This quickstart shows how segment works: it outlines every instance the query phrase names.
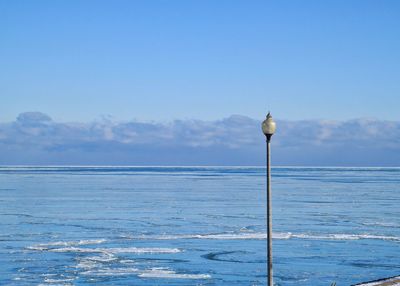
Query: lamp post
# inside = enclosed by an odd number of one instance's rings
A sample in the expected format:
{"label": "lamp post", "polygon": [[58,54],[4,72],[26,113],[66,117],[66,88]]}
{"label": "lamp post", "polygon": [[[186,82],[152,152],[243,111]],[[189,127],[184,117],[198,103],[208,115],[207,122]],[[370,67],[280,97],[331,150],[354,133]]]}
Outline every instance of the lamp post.
{"label": "lamp post", "polygon": [[266,160],[267,168],[266,172],[267,178],[267,260],[268,266],[267,264],[268,280],[268,286],[273,286],[273,282],[272,259],[272,226],[271,203],[271,176],[270,171],[271,173],[270,160],[270,140],[276,129],[276,124],[273,120],[270,112],[266,115],[266,119],[262,123],[262,130],[266,138]]}

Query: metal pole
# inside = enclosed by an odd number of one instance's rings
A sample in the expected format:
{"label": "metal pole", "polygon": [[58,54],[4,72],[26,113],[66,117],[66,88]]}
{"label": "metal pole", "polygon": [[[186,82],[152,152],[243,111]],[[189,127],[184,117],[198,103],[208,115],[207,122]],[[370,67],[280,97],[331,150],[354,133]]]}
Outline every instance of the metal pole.
{"label": "metal pole", "polygon": [[271,196],[271,177],[270,154],[270,142],[271,136],[267,136],[267,143],[266,141],[267,149],[267,184],[267,248],[268,264],[267,268],[268,276],[268,286],[273,286],[273,281],[272,258],[272,229]]}

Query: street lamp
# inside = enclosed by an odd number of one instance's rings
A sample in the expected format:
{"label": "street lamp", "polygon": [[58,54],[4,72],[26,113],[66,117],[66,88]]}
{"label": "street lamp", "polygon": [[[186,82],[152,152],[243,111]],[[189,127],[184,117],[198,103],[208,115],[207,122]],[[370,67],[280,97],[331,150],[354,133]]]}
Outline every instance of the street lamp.
{"label": "street lamp", "polygon": [[268,286],[273,286],[272,258],[272,226],[271,203],[271,177],[270,170],[271,172],[270,163],[270,140],[276,129],[276,123],[274,122],[270,112],[266,115],[266,119],[262,123],[262,130],[266,138],[266,144],[267,174],[267,252],[268,264],[267,268],[268,276]]}

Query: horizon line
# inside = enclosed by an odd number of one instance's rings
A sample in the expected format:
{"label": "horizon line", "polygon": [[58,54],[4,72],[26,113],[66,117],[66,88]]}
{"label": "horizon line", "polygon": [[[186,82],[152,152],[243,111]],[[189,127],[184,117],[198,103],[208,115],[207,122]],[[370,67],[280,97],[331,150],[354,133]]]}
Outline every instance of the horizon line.
{"label": "horizon line", "polygon": [[[49,167],[58,168],[56,167],[91,168],[95,167],[98,168],[120,167],[129,168],[172,168],[170,167],[177,168],[266,168],[266,165],[4,165],[0,164],[0,168],[9,167],[21,168],[42,167]],[[287,165],[270,166],[273,168],[324,168],[328,169],[333,168],[340,168],[344,169],[349,168],[400,168],[400,166],[309,166],[293,165],[295,166]]]}

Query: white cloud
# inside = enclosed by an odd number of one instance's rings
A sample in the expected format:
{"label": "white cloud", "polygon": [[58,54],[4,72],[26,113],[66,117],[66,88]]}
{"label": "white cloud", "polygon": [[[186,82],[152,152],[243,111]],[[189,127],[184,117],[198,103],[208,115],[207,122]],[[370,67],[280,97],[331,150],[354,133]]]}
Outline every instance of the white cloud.
{"label": "white cloud", "polygon": [[[48,116],[39,112],[21,113],[14,122],[0,124],[0,164],[44,164],[48,163],[75,164],[193,164],[243,164],[252,165],[263,164],[264,140],[260,125],[261,121],[238,115],[215,121],[187,120],[178,120],[163,124],[155,122],[116,122],[108,119],[87,123],[63,123],[55,122]],[[393,165],[399,160],[400,146],[400,122],[381,121],[374,119],[358,119],[345,121],[310,120],[304,121],[277,121],[277,133],[273,136],[274,159],[279,164],[322,165],[357,165],[361,164],[372,165]]]}

